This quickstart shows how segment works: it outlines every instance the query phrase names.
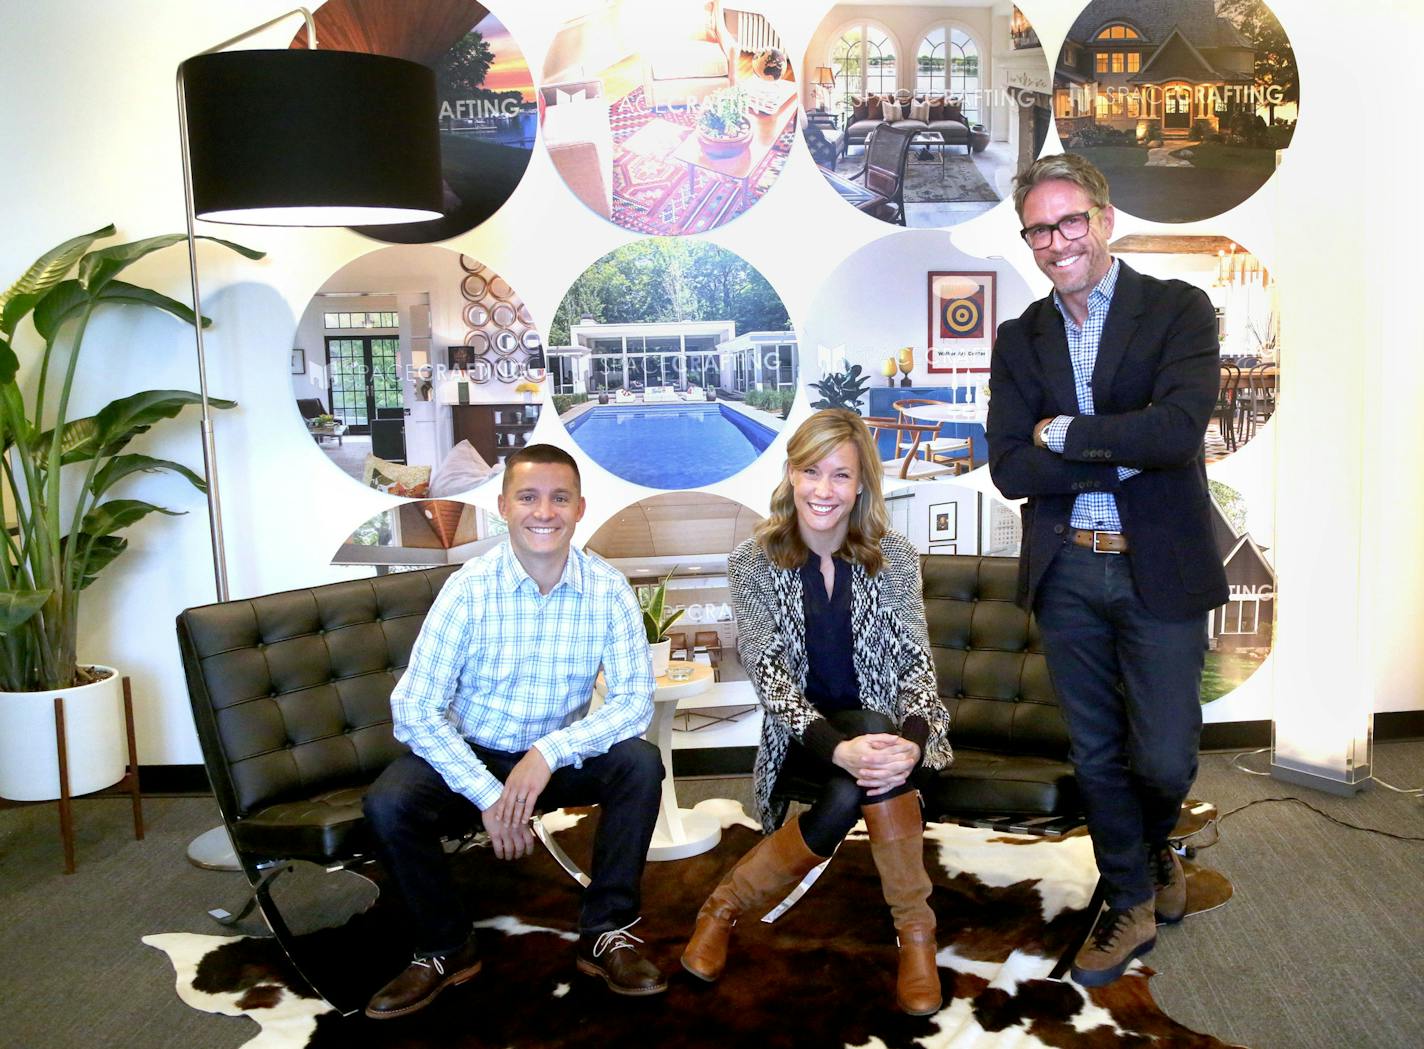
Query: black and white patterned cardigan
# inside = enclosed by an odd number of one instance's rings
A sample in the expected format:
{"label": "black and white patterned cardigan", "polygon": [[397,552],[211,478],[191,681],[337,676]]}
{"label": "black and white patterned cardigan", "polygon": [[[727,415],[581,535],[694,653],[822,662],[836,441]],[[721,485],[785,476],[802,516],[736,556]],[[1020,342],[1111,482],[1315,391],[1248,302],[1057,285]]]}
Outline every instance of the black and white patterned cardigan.
{"label": "black and white patterned cardigan", "polygon": [[[755,539],[747,539],[728,558],[728,577],[737,623],[737,650],[764,712],[754,783],[758,813],[765,833],[771,833],[785,818],[785,800],[773,808],[771,794],[791,739],[800,740],[808,726],[822,716],[804,697],[807,668],[802,582],[799,572],[773,566]],[[915,713],[925,718],[931,730],[924,748],[924,765],[939,770],[953,760],[948,739],[949,713],[938,698],[925,621],[918,553],[904,536],[887,531],[880,544],[885,559],[881,571],[872,578],[859,563],[852,565],[851,630],[853,641],[853,663],[863,708],[886,714],[898,724]]]}

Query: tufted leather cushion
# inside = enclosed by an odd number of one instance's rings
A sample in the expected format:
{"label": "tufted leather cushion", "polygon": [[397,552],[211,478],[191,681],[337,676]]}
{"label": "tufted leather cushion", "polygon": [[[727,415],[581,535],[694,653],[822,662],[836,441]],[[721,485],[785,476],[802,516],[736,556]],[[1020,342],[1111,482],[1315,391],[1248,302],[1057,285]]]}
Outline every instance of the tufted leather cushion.
{"label": "tufted leather cushion", "polygon": [[389,700],[433,599],[456,565],[424,571],[394,574],[188,609],[177,618],[180,647],[205,763],[224,816],[241,848],[305,858],[338,857],[360,818],[360,794],[404,748],[393,738]]}
{"label": "tufted leather cushion", "polygon": [[368,784],[320,793],[311,798],[269,805],[232,825],[232,832],[240,849],[262,855],[323,860],[335,859],[366,851],[369,846],[365,836],[362,803]]}

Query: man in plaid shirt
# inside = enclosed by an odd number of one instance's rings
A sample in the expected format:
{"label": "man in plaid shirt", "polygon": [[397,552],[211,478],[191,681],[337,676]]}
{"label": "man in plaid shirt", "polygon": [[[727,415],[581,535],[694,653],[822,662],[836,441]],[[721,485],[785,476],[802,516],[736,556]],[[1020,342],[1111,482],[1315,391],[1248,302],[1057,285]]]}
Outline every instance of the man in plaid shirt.
{"label": "man in plaid shirt", "polygon": [[1108,253],[1115,215],[1102,173],[1081,156],[1042,157],[1017,177],[1015,199],[1024,239],[1055,291],[1000,327],[993,354],[987,431],[992,479],[1006,497],[1025,498],[1018,598],[1037,618],[1048,667],[1067,724],[1076,776],[1108,904],[1074,963],[1072,977],[1085,986],[1109,984],[1155,944],[1156,922],[1179,922],[1187,909],[1185,875],[1168,841],[1196,772],[1201,719],[1199,696],[1209,612],[1229,599],[1224,570],[1213,539],[1202,442],[1217,396],[1219,353],[1214,310],[1205,292],[1186,283],[1141,275]]}
{"label": "man in plaid shirt", "polygon": [[[622,995],[649,995],[666,990],[666,982],[627,929],[638,917],[642,871],[657,815],[663,771],[657,748],[640,737],[651,721],[653,680],[640,607],[624,577],[602,560],[572,547],[573,532],[585,509],[577,463],[560,448],[536,443],[509,456],[498,502],[510,539],[449,577],[429,611],[391,701],[395,735],[411,749],[386,769],[365,798],[365,809],[380,855],[410,915],[418,954],[409,966],[373,997],[365,1012],[372,1018],[401,1017],[426,1006],[442,989],[471,979],[481,968],[469,919],[454,887],[440,837],[481,817],[497,858],[527,856],[535,842],[529,824],[537,806],[600,805],[590,884],[582,899],[577,967]],[[587,714],[600,667],[607,685],[603,706]]]}

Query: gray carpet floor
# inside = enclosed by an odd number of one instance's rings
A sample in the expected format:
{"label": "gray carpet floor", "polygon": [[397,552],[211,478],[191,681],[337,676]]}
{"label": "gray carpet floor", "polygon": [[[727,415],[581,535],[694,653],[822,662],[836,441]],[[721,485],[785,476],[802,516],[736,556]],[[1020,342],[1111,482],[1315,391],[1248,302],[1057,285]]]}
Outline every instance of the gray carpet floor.
{"label": "gray carpet floor", "polygon": [[[1164,1011],[1188,1026],[1257,1049],[1410,1049],[1421,1044],[1419,1022],[1424,1013],[1424,915],[1417,898],[1424,867],[1424,844],[1347,830],[1298,804],[1258,804],[1225,819],[1219,843],[1202,851],[1198,860],[1229,875],[1237,894],[1226,906],[1163,931],[1148,963],[1158,972],[1151,986]],[[39,805],[0,812],[0,1045],[40,1049],[98,1046],[139,1049],[240,1047],[258,1033],[251,1021],[198,1013],[179,1002],[167,958],[138,942],[147,933],[181,931],[218,934],[204,911],[215,904],[235,905],[242,887],[241,876],[198,871],[183,859],[188,840],[217,822],[215,805],[206,798],[154,798],[144,803],[149,832],[144,842],[133,841],[126,799],[95,799],[76,803],[79,873],[63,876],[54,805]],[[1260,798],[1294,795],[1339,819],[1416,837],[1424,836],[1424,802],[1378,788],[1346,800],[1233,771],[1228,755],[1204,755],[1195,794],[1226,811]],[[1424,783],[1424,741],[1377,745],[1375,773],[1387,782],[1414,788]],[[745,778],[680,780],[682,804],[720,795],[751,803]],[[1264,754],[1243,763],[1264,768]]]}

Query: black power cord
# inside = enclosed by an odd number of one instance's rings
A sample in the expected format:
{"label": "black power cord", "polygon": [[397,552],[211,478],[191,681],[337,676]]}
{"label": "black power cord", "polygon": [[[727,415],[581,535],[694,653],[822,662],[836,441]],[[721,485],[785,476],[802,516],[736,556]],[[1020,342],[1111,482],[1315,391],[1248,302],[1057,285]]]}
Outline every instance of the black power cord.
{"label": "black power cord", "polygon": [[[1378,828],[1351,823],[1340,819],[1300,798],[1291,796],[1278,796],[1257,799],[1234,808],[1213,818],[1202,831],[1219,824],[1234,815],[1259,804],[1275,802],[1287,802],[1301,805],[1331,822],[1345,828],[1366,832],[1398,840],[1411,841],[1424,841],[1424,836],[1400,834]],[[1197,846],[1203,848],[1208,846]]]}

